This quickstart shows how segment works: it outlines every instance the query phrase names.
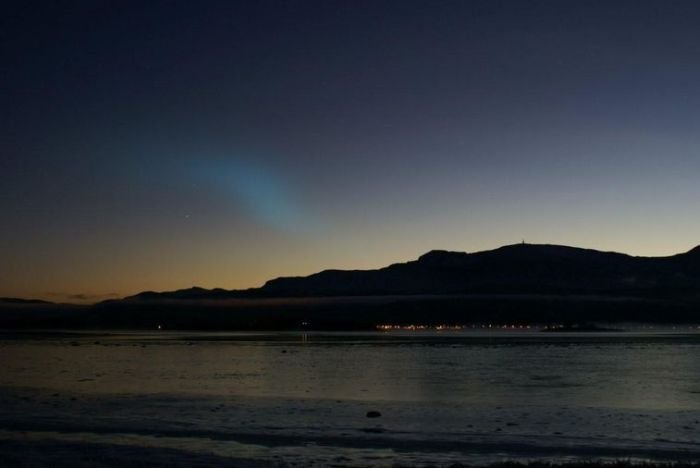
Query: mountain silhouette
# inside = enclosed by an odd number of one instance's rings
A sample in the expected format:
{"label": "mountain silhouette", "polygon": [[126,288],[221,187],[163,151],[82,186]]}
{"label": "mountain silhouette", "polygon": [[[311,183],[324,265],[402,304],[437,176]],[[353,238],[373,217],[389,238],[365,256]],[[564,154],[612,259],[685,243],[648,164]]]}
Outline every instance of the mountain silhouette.
{"label": "mountain silhouette", "polygon": [[267,282],[261,289],[262,293],[278,296],[311,296],[405,294],[471,294],[486,293],[509,294],[630,294],[689,293],[696,292],[700,286],[700,246],[684,254],[667,257],[633,257],[625,254],[555,245],[515,244],[488,251],[474,253],[452,252],[436,250],[426,253],[414,261],[397,264],[376,270],[358,271],[328,270],[305,277],[278,278]]}
{"label": "mountain silhouette", "polygon": [[[162,323],[171,328],[242,329],[292,329],[311,322],[315,328],[372,328],[379,323],[456,323],[483,322],[584,323],[596,321],[700,322],[700,247],[669,257],[636,257],[624,254],[557,245],[523,244],[506,245],[493,250],[471,253],[433,250],[414,260],[373,270],[327,270],[304,277],[283,277],[270,280],[261,287],[244,290],[208,289],[197,287],[167,292],[147,291],[121,299],[103,301],[91,307],[42,315],[46,327],[137,327],[153,327]],[[38,326],[23,307],[21,326]],[[0,326],[17,326],[17,321],[1,321]]]}
{"label": "mountain silhouette", "polygon": [[700,246],[685,253],[666,257],[636,257],[620,253],[557,245],[523,243],[504,246],[493,250],[470,253],[433,250],[412,261],[394,264],[376,270],[326,270],[307,276],[277,278],[267,281],[262,287],[243,290],[208,289],[197,287],[167,292],[144,292],[123,299],[128,301],[222,299],[264,297],[323,297],[346,296],[481,294],[591,294],[643,296],[673,294],[700,294]]}
{"label": "mountain silhouette", "polygon": [[9,297],[0,297],[0,306],[5,305],[24,305],[53,304],[47,301],[35,299],[28,299]]}

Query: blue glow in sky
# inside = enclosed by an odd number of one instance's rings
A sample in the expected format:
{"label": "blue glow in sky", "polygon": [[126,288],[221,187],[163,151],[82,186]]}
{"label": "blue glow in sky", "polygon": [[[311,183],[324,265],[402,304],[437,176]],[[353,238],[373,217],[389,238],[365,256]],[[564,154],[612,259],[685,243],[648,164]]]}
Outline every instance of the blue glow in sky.
{"label": "blue glow in sky", "polygon": [[271,169],[251,160],[224,158],[213,162],[203,161],[195,161],[188,172],[189,175],[201,172],[202,180],[199,186],[217,196],[225,197],[230,203],[242,205],[251,217],[251,222],[258,222],[289,233],[307,233],[315,227],[311,217],[299,201],[294,189],[284,178],[284,174],[276,173]]}

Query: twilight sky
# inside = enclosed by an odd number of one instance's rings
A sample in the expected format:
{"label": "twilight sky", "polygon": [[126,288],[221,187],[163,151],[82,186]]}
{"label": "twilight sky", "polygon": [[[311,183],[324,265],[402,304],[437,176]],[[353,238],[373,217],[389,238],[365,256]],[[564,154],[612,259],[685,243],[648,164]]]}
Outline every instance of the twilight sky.
{"label": "twilight sky", "polygon": [[86,302],[146,290],[167,290],[192,286],[238,288],[257,286],[275,276],[308,274],[326,268],[370,268],[412,259],[430,249],[483,250],[521,241],[564,244],[643,255],[667,255],[688,250],[700,241],[700,1],[499,1],[383,0],[261,1],[73,1],[17,2],[0,14],[0,120],[0,295]]}

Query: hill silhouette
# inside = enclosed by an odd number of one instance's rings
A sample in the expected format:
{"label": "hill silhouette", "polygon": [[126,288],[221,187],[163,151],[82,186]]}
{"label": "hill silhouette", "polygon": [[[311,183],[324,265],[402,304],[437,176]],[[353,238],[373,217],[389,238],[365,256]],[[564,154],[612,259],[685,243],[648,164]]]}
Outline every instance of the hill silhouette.
{"label": "hill silhouette", "polygon": [[42,300],[34,299],[28,299],[9,297],[0,297],[0,306],[5,305],[26,305],[51,304],[51,302]]}
{"label": "hill silhouette", "polygon": [[253,297],[317,297],[350,296],[476,294],[585,294],[628,295],[645,297],[668,294],[700,294],[700,246],[686,253],[667,257],[635,257],[625,254],[557,245],[515,244],[488,251],[472,253],[433,250],[413,261],[395,264],[375,270],[327,270],[304,277],[283,277],[270,280],[260,288],[241,291],[218,289],[211,290],[197,287],[164,293],[144,292],[125,299],[144,301],[170,299],[196,300]]}
{"label": "hill silhouette", "polygon": [[[101,302],[88,309],[78,309],[73,315],[64,313],[46,326],[81,327],[153,327],[162,323],[172,328],[286,329],[299,327],[302,323],[319,328],[370,328],[379,323],[426,323],[515,322],[566,323],[600,321],[700,322],[700,247],[669,257],[636,257],[624,254],[557,245],[526,244],[522,243],[474,253],[433,250],[415,260],[374,270],[327,270],[304,277],[283,277],[270,280],[261,287],[244,290],[208,289],[198,287],[168,292],[147,291],[126,298]],[[23,326],[32,325],[31,314],[24,314]],[[18,321],[8,323],[0,318],[0,326],[14,326]]]}
{"label": "hill silhouette", "polygon": [[[629,285],[630,278],[640,279],[647,276],[648,269],[642,260],[616,253],[608,253],[562,246],[518,244],[488,251],[470,254],[435,250],[427,253],[415,261],[393,265],[378,270],[366,271],[345,271],[331,270],[301,278],[280,278],[267,282],[262,289],[266,293],[285,295],[392,294],[518,293],[548,293],[600,292],[620,289]],[[663,276],[659,268],[659,276]]]}

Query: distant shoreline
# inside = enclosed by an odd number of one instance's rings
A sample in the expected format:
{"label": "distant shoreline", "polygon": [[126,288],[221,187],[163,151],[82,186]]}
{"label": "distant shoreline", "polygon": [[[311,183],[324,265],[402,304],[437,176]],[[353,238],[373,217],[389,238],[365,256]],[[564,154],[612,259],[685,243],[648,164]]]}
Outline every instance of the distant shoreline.
{"label": "distant shoreline", "polygon": [[278,330],[373,330],[384,323],[405,326],[416,324],[430,326],[476,324],[500,326],[568,326],[588,324],[613,328],[620,323],[678,324],[698,325],[700,300],[681,298],[654,298],[596,295],[512,294],[465,294],[423,295],[398,295],[207,299],[201,300],[164,298],[116,301],[89,306],[77,306],[50,304],[0,304],[0,329],[43,329],[156,330],[159,326],[167,330],[226,330],[231,331]]}

